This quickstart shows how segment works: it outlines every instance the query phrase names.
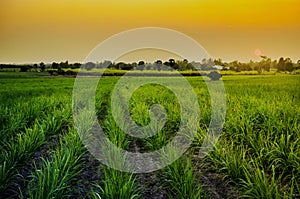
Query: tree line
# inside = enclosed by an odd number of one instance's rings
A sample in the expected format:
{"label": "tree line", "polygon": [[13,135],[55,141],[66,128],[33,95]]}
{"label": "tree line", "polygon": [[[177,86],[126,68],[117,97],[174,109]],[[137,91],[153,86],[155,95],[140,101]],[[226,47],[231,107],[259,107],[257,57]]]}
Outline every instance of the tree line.
{"label": "tree line", "polygon": [[6,69],[17,69],[21,72],[33,71],[40,72],[48,71],[51,75],[56,74],[68,74],[72,75],[77,74],[71,69],[77,69],[82,68],[88,71],[95,69],[101,69],[105,68],[121,70],[141,70],[139,71],[148,70],[169,71],[178,70],[176,71],[197,70],[229,70],[238,72],[245,71],[258,71],[259,74],[265,71],[269,71],[273,68],[280,72],[286,71],[291,72],[295,70],[300,69],[300,60],[294,62],[289,58],[284,58],[282,57],[277,60],[273,60],[265,56],[261,56],[262,59],[259,61],[240,62],[236,60],[229,62],[225,62],[220,59],[204,59],[200,62],[189,62],[187,59],[181,60],[170,59],[166,61],[158,60],[153,63],[147,63],[143,61],[136,62],[130,63],[120,62],[116,63],[109,61],[99,62],[101,63],[88,62],[83,64],[79,63],[71,63],[71,64],[67,61],[58,63],[54,62],[50,64],[46,64],[42,62],[38,64],[25,64],[21,65],[11,64],[0,64],[0,70],[2,71]]}

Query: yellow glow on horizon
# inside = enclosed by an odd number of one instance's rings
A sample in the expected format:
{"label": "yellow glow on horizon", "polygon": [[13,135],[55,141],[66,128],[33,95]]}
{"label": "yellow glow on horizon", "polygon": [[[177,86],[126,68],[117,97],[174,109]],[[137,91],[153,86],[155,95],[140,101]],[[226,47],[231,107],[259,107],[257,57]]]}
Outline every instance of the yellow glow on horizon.
{"label": "yellow glow on horizon", "polygon": [[[133,0],[117,0],[113,1],[105,0],[45,0],[41,1],[31,0],[3,0],[0,4],[0,26],[1,30],[0,37],[0,62],[30,60],[41,59],[47,60],[60,59],[80,60],[96,45],[108,37],[121,31],[133,28],[149,26],[165,27],[177,30],[187,34],[206,46],[214,56],[223,57],[249,59],[253,54],[253,49],[258,47],[272,56],[291,56],[296,58],[300,44],[300,0],[254,0],[250,1],[230,0],[189,0],[185,1],[173,0],[147,0],[143,1]],[[241,42],[245,42],[243,46],[237,47]],[[227,49],[231,46],[231,52]],[[236,44],[230,46],[230,43]]]}
{"label": "yellow glow on horizon", "polygon": [[3,23],[24,22],[30,23],[51,22],[63,23],[70,22],[74,23],[83,22],[95,22],[109,16],[112,20],[129,19],[133,19],[128,23],[150,20],[155,21],[159,20],[166,21],[173,23],[181,22],[189,24],[194,24],[198,22],[202,24],[216,23],[217,24],[231,23],[234,25],[271,25],[295,25],[295,22],[300,22],[300,1],[292,0],[268,0],[264,1],[254,0],[245,2],[236,0],[226,1],[219,1],[215,0],[205,1],[194,1],[192,0],[183,2],[179,1],[148,1],[87,1],[79,0],[71,1],[67,0],[63,1],[43,1],[37,4],[37,1],[13,0],[9,4],[8,9],[2,10],[7,16],[7,20]]}

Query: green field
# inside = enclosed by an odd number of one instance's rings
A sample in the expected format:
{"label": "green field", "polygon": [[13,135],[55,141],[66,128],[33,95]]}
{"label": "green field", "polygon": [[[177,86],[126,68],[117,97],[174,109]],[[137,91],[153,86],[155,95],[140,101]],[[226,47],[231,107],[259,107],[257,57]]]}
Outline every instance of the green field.
{"label": "green field", "polygon": [[[194,198],[300,198],[300,75],[248,75],[223,76],[227,101],[227,112],[224,126],[217,143],[213,150],[204,157],[199,157],[198,152],[207,133],[210,122],[210,98],[203,77],[187,77],[198,98],[200,110],[200,118],[197,122],[197,134],[191,146],[183,156],[167,167],[151,173],[135,174],[117,171],[98,162],[83,145],[73,125],[72,110],[72,95],[75,78],[61,77],[49,78],[37,73],[0,73],[0,135],[1,139],[0,152],[0,198]],[[96,96],[96,110],[99,122],[102,126],[105,134],[115,145],[129,151],[154,151],[165,145],[177,132],[180,121],[180,107],[173,93],[159,85],[146,85],[136,90],[130,101],[130,115],[137,124],[144,126],[150,122],[148,111],[152,104],[161,104],[167,110],[166,122],[161,131],[153,137],[142,139],[133,138],[120,130],[113,118],[110,106],[110,98],[112,90],[121,77],[105,77],[100,80]],[[179,77],[165,77],[163,80],[176,84]]]}

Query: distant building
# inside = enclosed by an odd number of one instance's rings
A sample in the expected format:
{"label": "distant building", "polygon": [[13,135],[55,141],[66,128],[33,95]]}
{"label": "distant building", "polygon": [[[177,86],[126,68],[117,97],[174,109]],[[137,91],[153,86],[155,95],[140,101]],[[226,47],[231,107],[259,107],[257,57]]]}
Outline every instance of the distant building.
{"label": "distant building", "polygon": [[217,70],[222,70],[223,68],[223,66],[215,65],[211,67],[214,69]]}

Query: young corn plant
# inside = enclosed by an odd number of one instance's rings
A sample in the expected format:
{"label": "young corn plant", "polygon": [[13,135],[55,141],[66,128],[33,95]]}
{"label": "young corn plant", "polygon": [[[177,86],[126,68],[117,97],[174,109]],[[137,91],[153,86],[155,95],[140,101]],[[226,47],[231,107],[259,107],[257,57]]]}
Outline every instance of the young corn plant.
{"label": "young corn plant", "polygon": [[8,185],[11,179],[14,175],[18,168],[24,161],[28,160],[31,155],[45,142],[45,135],[43,131],[37,123],[32,129],[26,129],[24,133],[18,134],[15,142],[7,143],[6,150],[1,153],[0,172],[0,192],[4,190]]}
{"label": "young corn plant", "polygon": [[291,140],[291,135],[287,134],[288,135],[282,134],[277,142],[272,143],[272,146],[268,152],[267,157],[268,155],[269,159],[270,165],[274,165],[277,174],[278,173],[284,174],[285,178],[288,178],[288,182],[295,174],[299,179],[300,177],[300,170],[299,172],[300,164],[300,151],[299,153],[300,147],[299,148],[300,142],[300,137],[295,140]]}
{"label": "young corn plant", "polygon": [[92,198],[114,199],[115,198],[126,198],[130,199],[139,198],[140,196],[140,190],[136,188],[136,180],[133,174],[127,173],[112,169],[113,168],[104,167],[106,168],[103,168],[104,175],[104,179],[103,179],[101,184],[97,184],[95,188],[91,193]]}
{"label": "young corn plant", "polygon": [[62,108],[62,109],[55,110],[51,113],[53,114],[44,115],[43,118],[44,118],[41,123],[42,128],[43,128],[47,135],[48,136],[54,135],[58,133],[61,129],[65,128],[70,122],[70,118],[71,114],[70,109],[66,108]]}
{"label": "young corn plant", "polygon": [[[202,194],[202,189],[201,185],[197,184],[193,168],[191,162],[190,158],[182,157],[177,160],[178,153],[179,151],[176,146],[169,145],[164,151],[162,155],[162,161],[166,164],[172,163],[163,169],[161,174],[166,186],[168,190],[168,194],[170,198],[194,198],[192,199],[200,198]],[[171,163],[174,159],[175,161]]]}
{"label": "young corn plant", "polygon": [[236,183],[239,183],[241,179],[245,179],[245,172],[249,169],[248,160],[246,159],[246,155],[247,151],[244,148],[240,147],[236,147],[232,144],[228,145],[224,144],[225,143],[221,144],[218,143],[214,150],[210,153],[208,154],[208,158],[213,162],[215,166],[218,171],[224,174],[224,177],[233,181]]}
{"label": "young corn plant", "polygon": [[180,159],[178,160],[177,160],[172,164],[166,167],[163,171],[162,175],[168,188],[169,192],[168,194],[170,198],[187,198],[196,199],[201,198],[203,192],[202,189],[201,185],[197,184],[196,181],[190,159],[184,160],[186,159]]}
{"label": "young corn plant", "polygon": [[278,186],[280,183],[280,176],[278,179],[274,176],[276,175],[274,166],[273,168],[272,166],[272,172],[271,177],[267,175],[264,170],[262,170],[256,166],[256,168],[253,173],[247,172],[245,174],[245,180],[242,180],[242,189],[244,190],[243,195],[243,197],[248,198],[259,198],[274,199],[278,199],[283,198],[283,194],[279,188]]}
{"label": "young corn plant", "polygon": [[68,191],[70,191],[71,185],[72,180],[80,173],[80,167],[82,163],[82,157],[84,152],[84,148],[79,137],[75,131],[70,130],[68,134],[60,142],[60,148],[54,152],[52,161],[43,159],[43,164],[41,169],[36,168],[36,172],[32,174],[33,178],[29,184],[28,191],[29,189],[29,198],[39,199],[58,198],[64,198],[69,194]]}

